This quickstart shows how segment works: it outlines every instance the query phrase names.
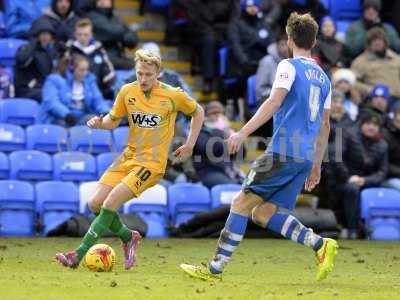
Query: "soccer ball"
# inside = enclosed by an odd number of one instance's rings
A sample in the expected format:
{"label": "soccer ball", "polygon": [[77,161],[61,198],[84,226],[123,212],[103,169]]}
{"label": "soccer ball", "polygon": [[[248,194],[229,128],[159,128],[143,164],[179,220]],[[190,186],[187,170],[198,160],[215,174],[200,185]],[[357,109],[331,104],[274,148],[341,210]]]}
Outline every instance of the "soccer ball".
{"label": "soccer ball", "polygon": [[87,267],[90,271],[97,272],[111,272],[115,264],[115,253],[113,249],[109,246],[105,244],[96,244],[89,249],[85,257],[84,262]]}

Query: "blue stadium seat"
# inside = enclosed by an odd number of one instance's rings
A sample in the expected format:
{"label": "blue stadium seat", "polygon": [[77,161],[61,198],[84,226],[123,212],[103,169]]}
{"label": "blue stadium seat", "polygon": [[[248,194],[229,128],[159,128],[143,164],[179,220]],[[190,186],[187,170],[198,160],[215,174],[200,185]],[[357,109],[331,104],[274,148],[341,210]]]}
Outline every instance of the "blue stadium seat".
{"label": "blue stadium seat", "polygon": [[124,213],[136,213],[146,222],[148,229],[146,234],[146,238],[163,238],[167,237],[167,222],[168,218],[167,199],[167,191],[165,187],[159,184],[157,184],[147,190],[138,197],[131,200],[124,205]]}
{"label": "blue stadium seat", "polygon": [[331,1],[330,6],[330,14],[334,19],[339,20],[339,19],[346,20],[354,20],[360,18],[360,17],[362,13],[362,5],[361,0],[343,0],[339,1]]}
{"label": "blue stadium seat", "polygon": [[197,213],[200,212],[209,211],[211,206],[210,195],[209,190],[204,186],[199,184],[187,183],[180,183],[170,186],[168,192],[168,197],[169,201],[168,203],[170,215],[171,215],[173,224],[176,226],[189,220]]}
{"label": "blue stadium seat", "polygon": [[36,150],[42,151],[50,153],[54,153],[68,150],[67,149],[67,137],[68,133],[65,128],[57,125],[43,124],[45,125],[34,125],[27,127],[26,132],[27,145],[27,149]]}
{"label": "blue stadium seat", "polygon": [[400,240],[400,219],[392,218],[374,218],[370,223],[370,227],[371,233],[370,235],[372,240]]}
{"label": "blue stadium seat", "polygon": [[170,0],[149,0],[150,9],[158,11],[165,9],[170,5]]}
{"label": "blue stadium seat", "polygon": [[4,36],[6,31],[5,20],[4,14],[1,10],[0,12],[0,37],[3,37]]}
{"label": "blue stadium seat", "polygon": [[[396,230],[392,230],[389,228],[397,228],[393,224],[394,221],[400,222],[400,192],[394,189],[386,188],[369,188],[361,191],[361,216],[364,220],[371,233],[371,238],[386,239],[392,239],[389,237],[396,237]],[[387,229],[387,236],[385,233],[386,228]],[[398,230],[400,230],[398,226]]]}
{"label": "blue stadium seat", "polygon": [[77,126],[70,128],[70,135],[69,137],[71,146],[71,150],[75,151],[79,151],[96,154],[100,153],[109,152],[112,150],[112,139],[110,131],[106,130],[96,129],[92,129],[86,126]]}
{"label": "blue stadium seat", "polygon": [[17,125],[8,124],[4,123],[0,123],[0,151],[8,152],[25,149],[25,132],[23,128]]}
{"label": "blue stadium seat", "polygon": [[222,184],[212,187],[211,192],[211,207],[214,208],[224,205],[230,205],[232,201],[234,196],[241,190],[241,185],[239,184]]}
{"label": "blue stadium seat", "polygon": [[0,39],[0,64],[10,67],[15,65],[15,56],[18,49],[18,48],[27,43],[27,41],[19,39],[7,38],[5,39]]}
{"label": "blue stadium seat", "polygon": [[337,21],[336,22],[336,38],[340,41],[344,42],[345,40],[346,33],[352,22],[347,20],[339,20]]}
{"label": "blue stadium seat", "polygon": [[33,186],[29,183],[20,181],[9,180],[0,181],[0,236],[29,236],[34,235],[35,214],[35,198]]}
{"label": "blue stadium seat", "polygon": [[29,180],[49,180],[53,178],[52,160],[50,155],[46,153],[40,151],[32,150],[22,150],[13,152],[9,155],[10,165],[10,179]]}
{"label": "blue stadium seat", "polygon": [[7,155],[2,152],[0,152],[0,179],[8,179],[9,177],[9,161]]}
{"label": "blue stadium seat", "polygon": [[330,11],[331,5],[330,0],[320,0],[320,1],[327,10]]}
{"label": "blue stadium seat", "polygon": [[123,127],[119,127],[113,130],[113,137],[116,149],[116,151],[121,152],[123,151],[127,144],[129,135],[129,127],[127,126],[121,126]]}
{"label": "blue stadium seat", "polygon": [[256,75],[251,75],[253,76],[248,77],[247,82],[247,104],[250,110],[253,110],[257,108],[256,86]]}
{"label": "blue stadium seat", "polygon": [[36,184],[36,189],[37,211],[39,213],[41,225],[43,226],[43,235],[47,235],[52,230],[67,220],[74,215],[79,213],[79,195],[77,187],[71,182],[48,181],[46,182],[41,182]]}
{"label": "blue stadium seat", "polygon": [[96,159],[97,163],[97,170],[99,178],[100,178],[105,171],[112,163],[118,156],[118,154],[109,152],[110,153],[103,153],[98,155]]}
{"label": "blue stadium seat", "polygon": [[84,182],[80,184],[79,189],[79,212],[87,216],[92,215],[92,214],[87,204],[94,193],[96,189],[98,182],[96,181],[90,181],[88,182]]}
{"label": "blue stadium seat", "polygon": [[17,125],[26,126],[34,124],[38,111],[39,106],[37,102],[31,99],[19,98],[15,98],[11,99],[5,99],[0,102],[0,122],[7,123],[15,124]]}
{"label": "blue stadium seat", "polygon": [[78,152],[63,152],[55,154],[53,157],[54,173],[54,180],[71,181],[90,181],[97,180],[96,164],[95,159],[92,155],[86,153]]}

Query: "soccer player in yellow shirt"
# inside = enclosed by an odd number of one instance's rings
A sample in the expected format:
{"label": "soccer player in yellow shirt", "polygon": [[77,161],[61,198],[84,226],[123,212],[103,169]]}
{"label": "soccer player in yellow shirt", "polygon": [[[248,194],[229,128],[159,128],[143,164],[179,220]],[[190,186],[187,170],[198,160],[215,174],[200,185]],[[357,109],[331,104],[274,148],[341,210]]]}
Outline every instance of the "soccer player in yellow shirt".
{"label": "soccer player in yellow shirt", "polygon": [[175,160],[180,162],[187,159],[191,156],[204,119],[203,109],[191,98],[179,88],[172,87],[157,80],[161,67],[161,59],[158,55],[146,50],[139,49],[135,55],[137,81],[124,85],[121,89],[110,112],[105,117],[97,116],[88,121],[87,125],[91,128],[97,128],[111,130],[117,127],[124,116],[128,118],[130,131],[128,145],[122,153],[105,172],[99,181],[96,191],[88,203],[91,210],[97,214],[80,245],[76,250],[64,253],[56,253],[56,260],[66,267],[77,268],[80,262],[90,247],[94,245],[106,230],[109,229],[120,237],[125,257],[125,269],[130,269],[135,263],[135,251],[141,237],[137,231],[131,231],[122,223],[117,211],[124,203],[133,198],[139,196],[142,192],[158,183],[165,171],[170,144],[174,135],[175,120],[178,112],[181,112],[192,117],[191,126],[186,143],[174,152]]}

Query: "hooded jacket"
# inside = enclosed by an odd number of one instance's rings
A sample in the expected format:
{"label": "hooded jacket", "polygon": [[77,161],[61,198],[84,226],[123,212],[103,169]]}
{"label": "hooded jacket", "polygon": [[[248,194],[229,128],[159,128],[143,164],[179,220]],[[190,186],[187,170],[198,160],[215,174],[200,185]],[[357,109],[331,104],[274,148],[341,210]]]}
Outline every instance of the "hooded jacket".
{"label": "hooded jacket", "polygon": [[389,148],[389,169],[388,178],[394,178],[392,177],[400,178],[400,129],[396,128],[391,121],[389,123],[384,131],[384,137],[388,144]]}
{"label": "hooded jacket", "polygon": [[82,117],[86,114],[102,114],[108,112],[109,108],[102,95],[97,85],[95,76],[91,73],[88,73],[84,79],[83,83],[84,89],[84,110],[78,111],[73,108],[72,94],[73,82],[73,73],[67,72],[65,78],[59,74],[53,74],[48,77],[45,82],[42,90],[43,100],[40,106],[38,116],[36,122],[42,124],[54,123],[58,119],[64,119],[67,114],[72,113],[78,118]]}

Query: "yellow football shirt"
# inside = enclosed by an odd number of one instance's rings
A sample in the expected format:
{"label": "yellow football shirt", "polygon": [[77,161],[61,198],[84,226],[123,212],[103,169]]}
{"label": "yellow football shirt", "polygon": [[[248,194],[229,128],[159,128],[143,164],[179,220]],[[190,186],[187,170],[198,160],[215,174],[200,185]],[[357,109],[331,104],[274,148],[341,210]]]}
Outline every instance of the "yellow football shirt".
{"label": "yellow football shirt", "polygon": [[178,112],[182,112],[186,115],[191,115],[195,112],[197,105],[196,101],[189,96],[179,88],[175,88],[161,82],[154,86],[150,92],[144,93],[140,88],[139,83],[135,82],[124,85],[121,89],[109,114],[111,119],[118,119],[127,115],[129,123],[129,135],[128,146],[133,153],[132,160],[139,165],[154,171],[161,173],[165,172],[170,144],[174,135],[175,121]]}

